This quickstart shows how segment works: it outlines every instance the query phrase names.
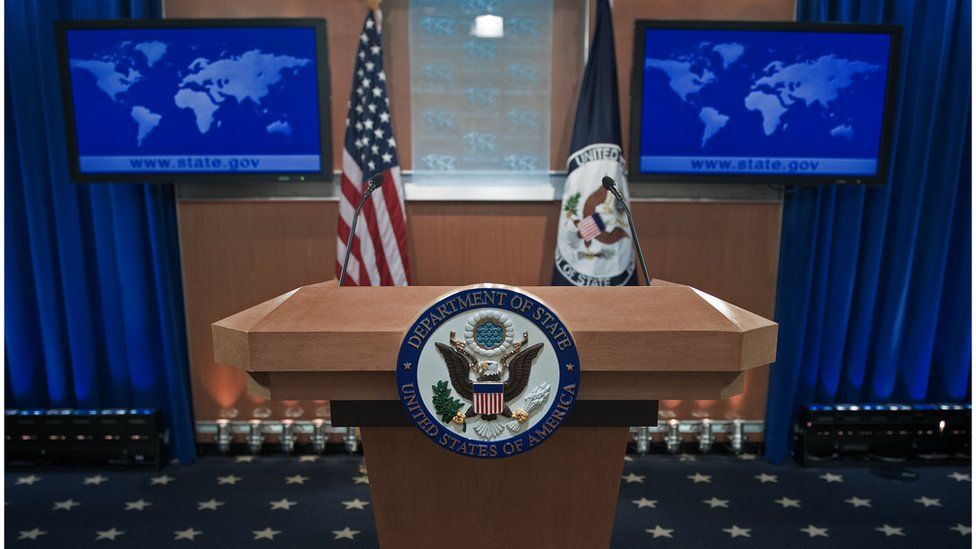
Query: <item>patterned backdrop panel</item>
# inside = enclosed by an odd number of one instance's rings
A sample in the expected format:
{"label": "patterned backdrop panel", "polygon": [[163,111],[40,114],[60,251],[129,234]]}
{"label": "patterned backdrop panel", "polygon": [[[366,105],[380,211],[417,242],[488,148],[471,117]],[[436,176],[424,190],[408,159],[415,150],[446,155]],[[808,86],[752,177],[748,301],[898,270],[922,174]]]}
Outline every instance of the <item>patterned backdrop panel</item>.
{"label": "patterned backdrop panel", "polygon": [[495,173],[498,178],[522,181],[545,177],[549,167],[552,40],[552,0],[410,0],[410,47],[412,116],[413,167],[420,181],[447,174],[454,180],[459,172]]}

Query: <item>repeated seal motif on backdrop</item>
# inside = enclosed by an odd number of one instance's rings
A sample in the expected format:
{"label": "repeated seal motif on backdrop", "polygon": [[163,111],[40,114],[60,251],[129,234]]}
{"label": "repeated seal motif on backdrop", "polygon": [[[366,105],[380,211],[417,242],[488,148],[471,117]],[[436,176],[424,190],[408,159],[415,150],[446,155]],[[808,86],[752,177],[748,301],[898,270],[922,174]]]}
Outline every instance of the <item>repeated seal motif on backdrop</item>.
{"label": "repeated seal motif on backdrop", "polygon": [[570,413],[579,392],[580,366],[576,345],[569,331],[553,310],[536,297],[507,285],[479,285],[458,290],[441,297],[421,313],[404,336],[397,360],[397,393],[412,422],[437,445],[458,454],[480,458],[501,458],[525,453],[549,439]]}

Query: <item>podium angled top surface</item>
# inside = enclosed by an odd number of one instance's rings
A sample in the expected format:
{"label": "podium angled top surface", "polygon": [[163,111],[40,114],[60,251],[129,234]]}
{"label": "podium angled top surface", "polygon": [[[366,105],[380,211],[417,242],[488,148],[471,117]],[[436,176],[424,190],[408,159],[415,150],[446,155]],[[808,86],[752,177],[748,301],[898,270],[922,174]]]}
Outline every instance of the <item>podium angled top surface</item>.
{"label": "podium angled top surface", "polygon": [[[573,334],[580,356],[585,396],[588,381],[609,385],[640,383],[639,374],[679,374],[707,385],[710,378],[722,378],[729,386],[744,370],[774,362],[777,324],[691,287],[658,281],[651,287],[521,287],[551,307]],[[393,396],[395,361],[405,331],[427,305],[458,288],[434,286],[392,287],[337,287],[335,280],[302,287],[213,323],[215,361],[249,371],[259,386],[273,384],[272,374],[281,383],[288,381],[293,388],[275,398],[311,398],[301,393],[302,373],[332,373],[329,395],[316,397],[336,399],[338,386],[359,387],[348,398],[363,398],[373,394],[364,387],[388,379],[389,394]],[[710,394],[665,395],[658,398],[707,398]],[[713,397],[725,396],[720,390]]]}

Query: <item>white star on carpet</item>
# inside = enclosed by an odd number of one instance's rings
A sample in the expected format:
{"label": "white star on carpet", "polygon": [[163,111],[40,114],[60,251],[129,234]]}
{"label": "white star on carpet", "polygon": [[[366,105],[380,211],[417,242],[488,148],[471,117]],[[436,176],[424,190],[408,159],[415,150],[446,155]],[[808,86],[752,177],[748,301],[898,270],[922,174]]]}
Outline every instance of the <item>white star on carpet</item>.
{"label": "white star on carpet", "polygon": [[274,529],[268,527],[262,530],[251,531],[254,535],[254,540],[263,539],[273,540],[275,535],[279,534],[282,532]]}
{"label": "white star on carpet", "polygon": [[802,528],[799,530],[808,534],[810,538],[817,537],[817,536],[828,537],[828,528],[820,528],[810,524],[806,528]]}
{"label": "white star on carpet", "polygon": [[291,506],[297,505],[297,502],[288,500],[287,498],[282,498],[281,500],[269,502],[271,506],[271,510],[280,510],[278,509],[290,510]]}
{"label": "white star on carpet", "polygon": [[844,476],[830,473],[826,473],[818,477],[830,483],[835,482],[843,482],[843,477]]}
{"label": "white star on carpet", "polygon": [[96,531],[97,537],[94,539],[99,540],[106,539],[114,541],[117,537],[122,535],[126,532],[123,532],[114,527],[104,531]]}
{"label": "white star on carpet", "polygon": [[48,533],[36,527],[32,529],[24,531],[19,531],[19,535],[18,540],[28,539],[35,540],[40,536],[47,534]]}
{"label": "white star on carpet", "polygon": [[797,499],[793,499],[785,497],[781,497],[773,502],[779,504],[784,508],[788,508],[791,507],[800,508],[801,500]]}
{"label": "white star on carpet", "polygon": [[224,502],[215,500],[216,499],[209,499],[211,500],[198,502],[198,510],[217,510],[218,506],[224,505]]}
{"label": "white star on carpet", "polygon": [[896,536],[904,536],[903,529],[902,527],[896,527],[885,524],[881,527],[875,528],[876,531],[883,532],[887,537]]}
{"label": "white star on carpet", "polygon": [[965,474],[957,472],[954,472],[946,476],[957,481],[971,481],[971,477],[970,474]]}
{"label": "white star on carpet", "polygon": [[663,537],[672,538],[672,534],[675,529],[667,529],[663,528],[659,525],[657,525],[652,529],[646,529],[645,531],[650,534],[655,538]]}
{"label": "white star on carpet", "polygon": [[303,456],[299,456],[299,462],[314,462],[318,460],[318,456],[316,455],[301,455]]}
{"label": "white star on carpet", "polygon": [[712,509],[720,507],[725,508],[729,508],[729,500],[719,499],[713,496],[712,498],[707,500],[703,500],[703,503],[708,504]]}
{"label": "white star on carpet", "polygon": [[174,530],[174,541],[184,539],[188,540],[193,541],[196,536],[202,534],[203,532],[195,529],[192,527],[185,530]]}
{"label": "white star on carpet", "polygon": [[624,461],[626,462],[630,462],[634,461],[632,457],[630,456],[625,455],[624,457]]}
{"label": "white star on carpet", "polygon": [[227,484],[234,485],[243,478],[236,476],[232,474],[230,475],[217,477],[218,485],[223,485]]}
{"label": "white star on carpet", "polygon": [[139,499],[139,500],[131,502],[125,502],[125,511],[133,510],[137,510],[141,511],[153,504],[143,499]]}
{"label": "white star on carpet", "polygon": [[86,477],[83,482],[84,485],[99,485],[104,482],[108,480],[108,478],[103,476],[99,474],[91,477]]}
{"label": "white star on carpet", "polygon": [[751,537],[751,529],[745,528],[741,528],[735,525],[732,525],[731,528],[723,529],[724,532],[729,533],[732,538],[741,537]]}
{"label": "white star on carpet", "polygon": [[773,475],[762,473],[753,477],[757,479],[764,484],[768,482],[774,483],[778,483],[778,475]]}
{"label": "white star on carpet", "polygon": [[705,475],[698,473],[693,474],[686,477],[691,480],[695,483],[711,483],[711,475]]}
{"label": "white star on carpet", "polygon": [[364,510],[366,505],[370,505],[368,501],[359,500],[358,498],[353,499],[355,500],[345,501],[340,502],[345,506],[345,510],[349,510],[353,509]]}
{"label": "white star on carpet", "polygon": [[971,534],[972,528],[964,525],[958,522],[955,527],[950,527],[950,530],[956,531],[960,533],[961,535],[965,536]]}
{"label": "white star on carpet", "polygon": [[81,504],[72,499],[68,499],[60,502],[54,502],[53,510],[71,510],[73,506],[78,506]]}
{"label": "white star on carpet", "polygon": [[693,462],[697,460],[696,456],[692,454],[682,453],[679,457],[679,461],[682,462]]}
{"label": "white star on carpet", "polygon": [[310,477],[304,476],[299,474],[299,475],[290,476],[285,478],[287,484],[304,484],[305,481],[310,479]]}
{"label": "white star on carpet", "polygon": [[167,475],[161,475],[163,476],[151,477],[151,485],[166,485],[176,479]]}
{"label": "white star on carpet", "polygon": [[913,500],[913,501],[923,505],[927,508],[933,506],[942,507],[940,499],[936,498],[929,498],[925,496],[921,496],[921,497]]}
{"label": "white star on carpet", "polygon": [[631,500],[639,509],[642,508],[648,507],[652,508],[656,508],[657,500],[650,500],[642,496],[639,500]]}
{"label": "white star on carpet", "polygon": [[368,476],[364,475],[360,476],[353,477],[353,480],[355,484],[369,484]]}
{"label": "white star on carpet", "polygon": [[863,507],[871,507],[871,499],[864,499],[853,496],[852,497],[844,501],[851,504],[856,508]]}
{"label": "white star on carpet", "polygon": [[335,535],[334,540],[345,539],[354,540],[354,536],[360,533],[360,531],[352,530],[347,526],[342,530],[335,530],[331,532]]}
{"label": "white star on carpet", "polygon": [[643,483],[646,476],[638,475],[632,473],[629,474],[622,477],[622,479],[627,483]]}
{"label": "white star on carpet", "polygon": [[41,477],[32,474],[26,477],[18,477],[16,480],[16,485],[21,485],[25,484],[28,485],[32,485],[36,482],[41,480]]}
{"label": "white star on carpet", "polygon": [[246,455],[244,456],[238,456],[235,458],[235,462],[240,463],[251,463],[254,461],[255,457],[256,456]]}

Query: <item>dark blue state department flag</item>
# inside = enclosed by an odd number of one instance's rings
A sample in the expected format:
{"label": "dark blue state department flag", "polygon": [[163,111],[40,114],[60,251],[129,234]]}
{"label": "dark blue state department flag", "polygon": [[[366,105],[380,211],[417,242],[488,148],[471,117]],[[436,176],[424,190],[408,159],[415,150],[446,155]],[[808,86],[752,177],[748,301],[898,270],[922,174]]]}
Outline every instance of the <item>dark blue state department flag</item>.
{"label": "dark blue state department flag", "polygon": [[633,285],[637,283],[631,237],[626,215],[601,183],[603,176],[612,176],[625,199],[628,195],[622,151],[616,65],[611,15],[608,0],[598,0],[595,32],[585,72],[575,119],[571,150],[567,165],[568,175],[565,187],[558,230],[553,279],[553,285],[607,286],[616,285]]}

